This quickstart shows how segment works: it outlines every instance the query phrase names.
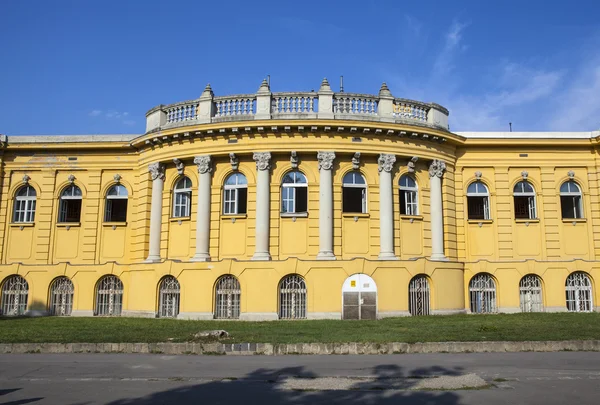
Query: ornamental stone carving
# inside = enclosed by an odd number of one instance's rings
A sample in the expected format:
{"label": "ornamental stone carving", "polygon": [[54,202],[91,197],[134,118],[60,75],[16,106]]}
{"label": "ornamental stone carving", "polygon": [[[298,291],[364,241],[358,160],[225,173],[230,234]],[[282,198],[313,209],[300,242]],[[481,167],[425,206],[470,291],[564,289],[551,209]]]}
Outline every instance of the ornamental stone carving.
{"label": "ornamental stone carving", "polygon": [[239,160],[234,153],[230,153],[229,155],[231,167],[232,167],[232,170],[237,171],[239,167]]}
{"label": "ornamental stone carving", "polygon": [[476,179],[479,180],[481,180],[482,174],[482,172],[478,171],[477,170],[474,174]]}
{"label": "ornamental stone carving", "polygon": [[174,163],[179,175],[183,175],[184,173],[184,163],[179,159],[174,157],[173,162]]}
{"label": "ornamental stone carving", "polygon": [[432,177],[437,177],[441,178],[446,168],[446,166],[444,162],[440,160],[434,159],[431,163],[429,167],[429,176]]}
{"label": "ornamental stone carving", "polygon": [[26,184],[30,181],[31,177],[29,175],[25,174],[22,179],[22,181],[25,185]]}
{"label": "ornamental stone carving", "polygon": [[73,174],[70,174],[68,177],[68,179],[69,183],[73,184],[76,178],[75,177]]}
{"label": "ornamental stone carving", "polygon": [[333,166],[333,162],[336,156],[334,152],[328,151],[319,151],[317,155],[318,162],[318,166],[319,170],[323,169],[324,170],[331,170]]}
{"label": "ornamental stone carving", "polygon": [[120,182],[122,178],[123,177],[119,174],[115,174],[113,177],[113,178],[116,183],[120,183]]}
{"label": "ornamental stone carving", "polygon": [[392,154],[387,154],[381,153],[378,159],[378,166],[379,172],[384,171],[388,172],[388,173],[392,171],[394,164],[396,161],[396,156]]}
{"label": "ornamental stone carving", "polygon": [[198,172],[201,174],[212,172],[211,156],[209,155],[205,155],[201,156],[197,156],[194,158],[194,162],[197,166]]}
{"label": "ornamental stone carving", "polygon": [[165,166],[158,162],[153,163],[149,164],[148,168],[151,175],[152,180],[161,179],[159,180],[164,180],[165,178]]}
{"label": "ornamental stone carving", "polygon": [[270,170],[271,166],[270,163],[271,157],[271,153],[269,152],[254,152],[253,157],[256,163],[257,170],[262,171],[266,170]]}
{"label": "ornamental stone carving", "polygon": [[299,164],[299,158],[296,151],[292,151],[290,160],[291,166],[293,169],[297,169]]}
{"label": "ornamental stone carving", "polygon": [[352,158],[352,163],[354,171],[355,170],[359,170],[360,166],[360,156],[361,156],[360,152],[355,152],[355,153]]}
{"label": "ornamental stone carving", "polygon": [[418,161],[418,157],[417,156],[413,156],[408,162],[407,165],[407,169],[409,173],[414,173],[416,168],[416,162]]}
{"label": "ornamental stone carving", "polygon": [[572,170],[571,170],[568,172],[568,176],[571,180],[574,179],[575,176],[575,172]]}
{"label": "ornamental stone carving", "polygon": [[522,175],[523,180],[527,180],[528,176],[528,172],[524,170],[524,171],[521,172],[521,177]]}

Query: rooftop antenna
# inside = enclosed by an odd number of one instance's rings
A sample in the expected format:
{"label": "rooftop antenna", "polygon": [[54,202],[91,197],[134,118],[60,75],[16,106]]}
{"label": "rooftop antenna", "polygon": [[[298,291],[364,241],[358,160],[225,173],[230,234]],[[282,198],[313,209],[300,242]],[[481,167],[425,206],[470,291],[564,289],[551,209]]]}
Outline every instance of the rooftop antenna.
{"label": "rooftop antenna", "polygon": [[340,77],[340,92],[343,93],[344,91],[343,79],[343,75],[341,76]]}
{"label": "rooftop antenna", "polygon": [[512,122],[509,122],[509,131],[512,132]]}
{"label": "rooftop antenna", "polygon": [[270,75],[267,75],[267,82],[270,89]]}

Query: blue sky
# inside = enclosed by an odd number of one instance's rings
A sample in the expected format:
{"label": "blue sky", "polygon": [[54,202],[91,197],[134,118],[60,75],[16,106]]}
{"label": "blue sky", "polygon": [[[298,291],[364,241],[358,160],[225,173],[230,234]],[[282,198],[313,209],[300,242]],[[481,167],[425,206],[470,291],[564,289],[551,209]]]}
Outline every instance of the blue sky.
{"label": "blue sky", "polygon": [[264,76],[271,74],[271,91],[304,91],[318,88],[323,76],[328,78],[337,92],[342,74],[346,92],[376,93],[385,80],[395,96],[440,103],[450,110],[451,131],[504,131],[512,121],[514,131],[588,131],[600,128],[600,1],[507,0],[503,1],[326,1],[144,1],[140,0],[100,1],[0,1],[0,134],[65,134],[142,133],[145,129],[145,112],[156,105],[197,98],[209,81],[216,95],[255,92]]}

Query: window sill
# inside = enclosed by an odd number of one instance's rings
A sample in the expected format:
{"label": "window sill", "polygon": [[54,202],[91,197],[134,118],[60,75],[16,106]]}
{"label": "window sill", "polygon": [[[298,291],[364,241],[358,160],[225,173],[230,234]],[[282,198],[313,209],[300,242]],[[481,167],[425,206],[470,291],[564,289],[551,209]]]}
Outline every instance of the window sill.
{"label": "window sill", "polygon": [[80,227],[81,225],[81,223],[79,222],[61,222],[56,224],[57,227]]}
{"label": "window sill", "polygon": [[27,227],[34,227],[36,223],[32,222],[25,222],[17,223],[19,222],[14,222],[9,225],[12,227],[16,227],[20,228]]}
{"label": "window sill", "polygon": [[423,216],[421,215],[400,215],[400,219],[403,220],[416,221],[414,220],[421,221],[423,220]]}
{"label": "window sill", "polygon": [[540,221],[540,219],[536,218],[534,219],[515,219],[515,223],[539,223]]}
{"label": "window sill", "polygon": [[472,219],[468,219],[468,223],[473,224],[492,224],[493,222],[493,220],[492,219],[482,220]]}
{"label": "window sill", "polygon": [[184,217],[172,217],[168,220],[171,222],[185,222],[190,221],[191,218],[188,216]]}
{"label": "window sill", "polygon": [[367,213],[342,213],[342,217],[347,218],[369,218],[371,214]]}
{"label": "window sill", "polygon": [[306,212],[301,212],[299,213],[280,213],[280,217],[283,218],[294,218],[298,217],[299,218],[303,218],[308,217],[308,213]]}
{"label": "window sill", "polygon": [[243,219],[247,218],[247,214],[224,214],[220,216],[223,219]]}
{"label": "window sill", "polygon": [[104,227],[123,227],[127,226],[127,222],[105,222],[101,225]]}
{"label": "window sill", "polygon": [[586,218],[573,218],[569,219],[567,218],[563,218],[562,221],[564,223],[570,223],[574,222],[583,223],[587,222]]}

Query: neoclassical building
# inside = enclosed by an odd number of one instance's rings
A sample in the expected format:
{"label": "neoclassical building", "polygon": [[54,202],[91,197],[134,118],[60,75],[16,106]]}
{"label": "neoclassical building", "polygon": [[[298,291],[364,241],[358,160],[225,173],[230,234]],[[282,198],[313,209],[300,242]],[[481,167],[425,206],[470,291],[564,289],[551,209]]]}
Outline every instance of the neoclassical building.
{"label": "neoclassical building", "polygon": [[0,258],[0,314],[7,316],[31,313],[64,316],[129,316],[258,320],[295,319],[366,319],[410,315],[548,311],[594,311],[599,298],[595,282],[600,276],[600,190],[598,144],[600,132],[522,133],[450,132],[446,107],[394,97],[384,83],[377,95],[334,93],[325,79],[317,92],[273,93],[265,80],[254,94],[215,97],[209,85],[198,99],[155,107],[148,112],[146,133],[131,135],[33,136],[1,136]]}

